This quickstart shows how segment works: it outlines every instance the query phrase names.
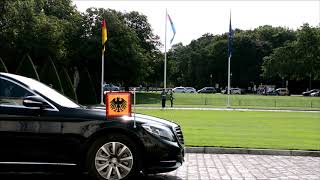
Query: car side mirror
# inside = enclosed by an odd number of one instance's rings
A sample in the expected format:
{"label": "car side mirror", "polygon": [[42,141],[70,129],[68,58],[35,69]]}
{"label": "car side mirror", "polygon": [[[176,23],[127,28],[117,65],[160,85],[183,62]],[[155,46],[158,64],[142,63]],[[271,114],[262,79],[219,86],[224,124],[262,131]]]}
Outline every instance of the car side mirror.
{"label": "car side mirror", "polygon": [[38,96],[28,96],[23,99],[23,104],[24,106],[33,108],[38,109],[43,109],[45,102],[45,101],[42,97]]}

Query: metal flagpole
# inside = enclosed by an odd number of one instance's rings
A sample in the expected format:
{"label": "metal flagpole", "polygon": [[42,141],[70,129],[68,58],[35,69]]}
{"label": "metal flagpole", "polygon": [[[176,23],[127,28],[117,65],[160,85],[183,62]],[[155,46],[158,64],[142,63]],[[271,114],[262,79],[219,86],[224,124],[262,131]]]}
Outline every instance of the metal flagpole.
{"label": "metal flagpole", "polygon": [[104,97],[103,87],[104,83],[104,51],[102,51],[102,59],[101,66],[102,64],[101,73],[102,71],[101,76],[101,105],[104,105],[103,99]]}
{"label": "metal flagpole", "polygon": [[[105,45],[107,38],[106,23],[105,24],[105,19],[103,19],[102,26],[103,26],[101,31],[102,35],[102,51],[101,68],[101,100],[100,104],[103,105],[104,105],[103,99],[104,97],[103,84],[104,86],[104,59],[105,49]],[[104,13],[104,8],[103,10],[103,15]],[[104,33],[105,30],[105,34]],[[106,36],[105,38],[104,36],[105,36]]]}
{"label": "metal flagpole", "polygon": [[228,93],[227,97],[228,95],[227,100],[228,98],[227,103],[227,107],[230,107],[230,96],[229,98],[230,92],[230,63],[231,57],[229,54],[228,61],[228,84],[227,95]]}
{"label": "metal flagpole", "polygon": [[167,50],[166,52],[167,48],[166,50],[167,46],[166,48],[167,34],[167,10],[166,8],[165,23],[165,52],[164,67],[164,88],[166,91],[166,72],[167,74],[166,70],[167,58]]}
{"label": "metal flagpole", "polygon": [[230,105],[230,71],[231,57],[231,53],[232,49],[231,51],[232,46],[231,48],[232,36],[233,36],[232,33],[231,18],[231,9],[230,12],[230,18],[229,27],[228,42],[228,84],[227,95],[228,93],[227,97],[228,95],[227,100],[227,106],[229,109]]}
{"label": "metal flagpole", "polygon": [[134,88],[134,107],[133,105],[134,111],[134,128],[136,128],[136,115],[135,117],[136,113],[136,109],[135,111],[136,103],[136,88]]}

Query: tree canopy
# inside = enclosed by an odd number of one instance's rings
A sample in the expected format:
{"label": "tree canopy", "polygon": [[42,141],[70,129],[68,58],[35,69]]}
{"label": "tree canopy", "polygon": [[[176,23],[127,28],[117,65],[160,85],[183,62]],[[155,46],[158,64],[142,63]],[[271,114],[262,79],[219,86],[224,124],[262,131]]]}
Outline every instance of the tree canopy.
{"label": "tree canopy", "polygon": [[[0,55],[2,60],[0,67],[6,71],[15,73],[15,72],[39,79],[38,72],[42,82],[49,83],[49,78],[41,78],[45,76],[44,69],[50,68],[57,82],[53,83],[55,88],[74,99],[79,99],[81,103],[96,102],[99,98],[93,99],[80,97],[75,97],[75,89],[79,96],[85,96],[85,91],[76,88],[89,89],[93,98],[94,94],[100,94],[101,60],[101,23],[104,18],[107,22],[108,38],[105,54],[105,82],[119,84],[123,86],[155,86],[162,87],[164,54],[160,49],[162,45],[157,35],[153,33],[152,28],[146,16],[138,12],[121,12],[111,9],[89,8],[83,13],[79,12],[70,0],[5,0],[0,2]],[[234,29],[233,52],[231,62],[231,86],[245,88],[254,84],[268,83],[275,84],[281,83],[284,79],[294,81],[304,81],[309,79],[320,81],[320,28],[305,24],[296,30],[289,29],[284,27],[274,27],[267,25],[250,30]],[[213,35],[208,33],[186,45],[180,43],[174,44],[167,54],[167,78],[169,87],[180,86],[193,86],[197,88],[217,84],[221,87],[225,87],[227,83],[227,33]],[[61,75],[70,77],[65,81],[58,80]]]}

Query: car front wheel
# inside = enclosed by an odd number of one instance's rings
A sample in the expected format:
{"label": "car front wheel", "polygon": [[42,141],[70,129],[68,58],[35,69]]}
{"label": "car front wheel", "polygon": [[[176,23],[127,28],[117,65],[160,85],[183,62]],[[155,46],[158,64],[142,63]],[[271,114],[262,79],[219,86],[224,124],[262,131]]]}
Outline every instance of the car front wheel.
{"label": "car front wheel", "polygon": [[108,137],[99,139],[95,142],[93,144],[88,153],[87,160],[87,166],[89,175],[94,179],[99,180],[120,180],[127,179],[138,174],[140,170],[141,164],[141,159],[139,158],[137,146],[132,140],[125,136],[118,134],[110,135]]}

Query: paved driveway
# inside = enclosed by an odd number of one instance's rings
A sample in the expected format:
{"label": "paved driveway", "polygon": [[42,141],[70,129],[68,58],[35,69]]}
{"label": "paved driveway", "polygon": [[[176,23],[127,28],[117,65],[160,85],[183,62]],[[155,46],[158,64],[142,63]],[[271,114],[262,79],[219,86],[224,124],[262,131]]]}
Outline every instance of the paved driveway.
{"label": "paved driveway", "polygon": [[[320,180],[320,157],[279,156],[259,155],[243,155],[209,154],[186,154],[186,163],[176,171],[165,174],[150,175],[146,177],[139,177],[139,179],[150,180],[189,180],[228,179],[281,179],[293,179]],[[1,180],[23,179],[44,180],[42,179],[51,180],[69,180],[73,179],[82,180],[86,180],[90,179],[85,174],[78,177],[74,177],[69,175],[0,175]]]}

